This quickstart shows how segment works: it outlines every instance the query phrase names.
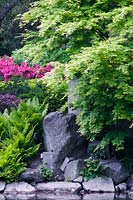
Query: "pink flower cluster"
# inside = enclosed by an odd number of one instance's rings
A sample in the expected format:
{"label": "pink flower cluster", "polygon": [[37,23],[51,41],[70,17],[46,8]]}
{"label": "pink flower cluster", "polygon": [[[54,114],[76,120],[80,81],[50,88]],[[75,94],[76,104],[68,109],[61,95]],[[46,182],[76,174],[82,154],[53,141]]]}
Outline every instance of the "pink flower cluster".
{"label": "pink flower cluster", "polygon": [[46,73],[51,71],[53,67],[49,64],[47,64],[43,67],[42,67],[39,65],[34,65],[31,67],[29,66],[27,61],[19,65],[18,65],[14,63],[14,59],[11,57],[3,56],[0,60],[0,77],[1,77],[6,81],[14,79],[12,78],[20,77],[24,79],[29,79],[40,78],[44,76],[45,76]]}

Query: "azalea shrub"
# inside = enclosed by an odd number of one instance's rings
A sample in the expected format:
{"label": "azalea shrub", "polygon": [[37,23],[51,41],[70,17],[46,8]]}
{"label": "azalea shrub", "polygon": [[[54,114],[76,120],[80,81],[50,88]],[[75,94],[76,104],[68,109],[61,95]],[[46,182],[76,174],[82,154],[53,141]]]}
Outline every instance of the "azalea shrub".
{"label": "azalea shrub", "polygon": [[[40,103],[43,104],[48,104],[49,106],[48,110],[49,112],[54,111],[58,109],[64,104],[67,99],[66,93],[67,87],[65,80],[63,80],[63,76],[62,71],[57,70],[58,67],[54,66],[53,68],[54,63],[50,64],[46,64],[43,68],[39,65],[31,65],[26,61],[21,63],[20,61],[16,62],[16,58],[15,60],[11,57],[3,56],[0,60],[0,93],[1,95],[5,95],[8,93],[17,97],[23,100],[27,100],[27,99],[35,97],[38,98]],[[54,71],[56,77],[55,76],[53,80],[53,73]],[[56,74],[55,72],[56,70],[57,72]]]}
{"label": "azalea shrub", "polygon": [[3,113],[6,108],[8,111],[11,111],[12,108],[17,108],[18,104],[20,103],[20,99],[15,96],[16,95],[12,95],[8,93],[6,94],[0,94],[0,112],[2,112]]}
{"label": "azalea shrub", "polygon": [[30,67],[28,62],[26,61],[20,64],[16,64],[14,63],[14,59],[11,57],[3,56],[0,60],[0,74],[1,80],[8,81],[8,80],[12,80],[14,78],[31,79],[38,78],[42,78],[46,73],[51,71],[52,70],[52,66],[49,64],[47,64],[43,67],[42,67],[39,65],[32,65],[32,67]]}

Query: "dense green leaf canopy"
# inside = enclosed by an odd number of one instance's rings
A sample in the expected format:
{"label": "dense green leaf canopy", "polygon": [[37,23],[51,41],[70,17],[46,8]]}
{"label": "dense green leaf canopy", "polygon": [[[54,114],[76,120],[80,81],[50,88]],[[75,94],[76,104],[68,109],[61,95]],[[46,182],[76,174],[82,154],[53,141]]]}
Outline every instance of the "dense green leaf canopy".
{"label": "dense green leaf canopy", "polygon": [[27,10],[30,2],[33,2],[33,0],[0,0],[0,56],[3,56],[4,54],[11,55],[11,52],[17,48],[23,47],[22,46],[21,42],[22,42],[21,34],[24,30],[19,27],[19,26],[18,14],[21,14]]}
{"label": "dense green leaf canopy", "polygon": [[64,0],[39,0],[33,4],[29,11],[23,14],[22,19],[22,27],[29,23],[37,27],[34,31],[28,29],[24,35],[25,39],[25,46],[17,52],[17,54],[21,53],[27,59],[35,63],[39,62],[43,64],[52,61],[59,61],[60,63],[64,63],[65,68],[64,75],[68,80],[72,79],[75,75],[79,77],[76,90],[78,96],[79,96],[77,104],[81,111],[78,117],[78,122],[80,126],[81,133],[85,135],[89,138],[93,139],[100,134],[107,133],[114,129],[116,134],[107,139],[109,143],[112,139],[112,143],[118,148],[121,148],[123,141],[127,135],[127,133],[119,134],[126,130],[122,128],[121,124],[123,121],[127,121],[129,126],[131,125],[133,117],[133,76],[132,53],[132,49],[133,45],[132,41],[133,31],[133,6],[131,0]]}
{"label": "dense green leaf canopy", "polygon": [[80,52],[81,48],[96,45],[100,41],[106,40],[110,37],[122,37],[128,38],[129,43],[131,39],[131,28],[129,28],[132,24],[131,18],[132,12],[131,0],[120,0],[122,1],[114,0],[98,0],[94,1],[90,0],[64,0],[66,1],[58,0],[39,0],[33,4],[29,11],[25,13],[22,17],[22,25],[24,26],[29,23],[33,23],[31,24],[34,25],[38,24],[36,31],[27,30],[25,36],[26,41],[25,45],[21,51],[26,58],[33,61],[34,63],[39,62],[46,63],[44,62],[54,61],[67,62],[71,59],[70,56],[76,54]]}

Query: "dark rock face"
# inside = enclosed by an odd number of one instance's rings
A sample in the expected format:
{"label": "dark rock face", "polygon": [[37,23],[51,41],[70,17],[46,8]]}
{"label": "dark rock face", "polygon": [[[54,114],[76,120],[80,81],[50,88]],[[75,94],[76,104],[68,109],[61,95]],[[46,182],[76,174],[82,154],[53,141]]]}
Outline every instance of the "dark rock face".
{"label": "dark rock face", "polygon": [[40,157],[40,152],[38,155],[31,160],[30,161],[28,168],[23,172],[21,174],[19,177],[19,181],[24,181],[30,183],[38,183],[44,181],[45,181],[41,174],[41,171],[42,161]]}
{"label": "dark rock face", "polygon": [[38,168],[34,169],[30,168],[28,168],[20,175],[19,180],[20,181],[24,181],[30,183],[34,182],[38,183],[44,181],[44,179],[41,175],[40,169]]}
{"label": "dark rock face", "polygon": [[46,168],[55,173],[58,171],[59,171],[60,163],[59,159],[58,158],[58,154],[57,154],[53,152],[43,152],[41,155],[42,160],[43,158],[43,163],[45,164]]}
{"label": "dark rock face", "polygon": [[6,182],[2,181],[0,181],[0,193],[3,192],[6,186]]}
{"label": "dark rock face", "polygon": [[112,178],[114,182],[116,185],[121,183],[126,180],[129,176],[129,174],[127,170],[120,161],[114,160],[105,160],[107,161],[102,161],[100,164],[101,166],[106,168],[104,172],[105,175]]}
{"label": "dark rock face", "polygon": [[127,187],[127,183],[122,183],[116,186],[115,187],[115,191],[119,193],[126,193]]}
{"label": "dark rock face", "polygon": [[111,155],[110,154],[109,145],[107,145],[103,148],[105,149],[101,149],[95,150],[100,143],[100,141],[96,140],[91,142],[88,144],[88,156],[92,156],[96,158],[105,159],[110,159]]}
{"label": "dark rock face", "polygon": [[65,179],[65,181],[72,181],[77,178],[79,177],[80,173],[84,166],[84,161],[80,159],[76,160],[74,160],[68,163],[65,169],[64,175]]}
{"label": "dark rock face", "polygon": [[[56,154],[56,158],[55,160],[56,166],[57,166],[55,170],[53,168],[53,171],[57,170],[62,164],[64,160],[67,156],[69,157],[73,157],[76,159],[83,157],[87,154],[87,147],[86,140],[81,136],[80,135],[78,131],[78,127],[76,124],[76,117],[73,113],[67,114],[65,114],[65,115],[59,112],[54,112],[49,114],[44,118],[43,127],[44,131],[43,135],[45,148],[47,152],[53,152],[53,154]],[[45,159],[42,160],[45,162]]]}
{"label": "dark rock face", "polygon": [[129,177],[127,181],[127,185],[128,189],[133,191],[133,175],[132,173],[131,177]]}

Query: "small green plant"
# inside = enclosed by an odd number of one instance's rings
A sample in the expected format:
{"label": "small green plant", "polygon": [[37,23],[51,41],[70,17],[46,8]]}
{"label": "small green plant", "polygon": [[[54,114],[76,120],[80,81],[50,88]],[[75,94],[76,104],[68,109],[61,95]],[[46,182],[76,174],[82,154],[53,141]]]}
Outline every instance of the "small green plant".
{"label": "small green plant", "polygon": [[83,170],[82,170],[80,174],[84,176],[83,177],[87,180],[95,178],[98,176],[101,176],[103,171],[103,170],[100,165],[98,160],[90,158],[86,160],[85,161],[85,166]]}
{"label": "small green plant", "polygon": [[53,172],[48,169],[47,168],[45,165],[45,163],[43,163],[41,167],[41,174],[44,179],[45,177],[45,180],[51,180],[53,177]]}
{"label": "small green plant", "polygon": [[17,110],[14,110],[9,113],[6,109],[3,114],[1,112],[0,115],[0,179],[5,180],[9,183],[15,181],[17,181],[20,174],[24,170],[27,165],[28,160],[38,151],[40,145],[35,143],[34,139],[34,133],[42,134],[42,116],[47,113],[46,112],[46,107],[44,111],[43,111],[41,106],[37,98],[33,98],[32,100],[30,99],[26,102],[21,101],[19,105],[18,106]]}

